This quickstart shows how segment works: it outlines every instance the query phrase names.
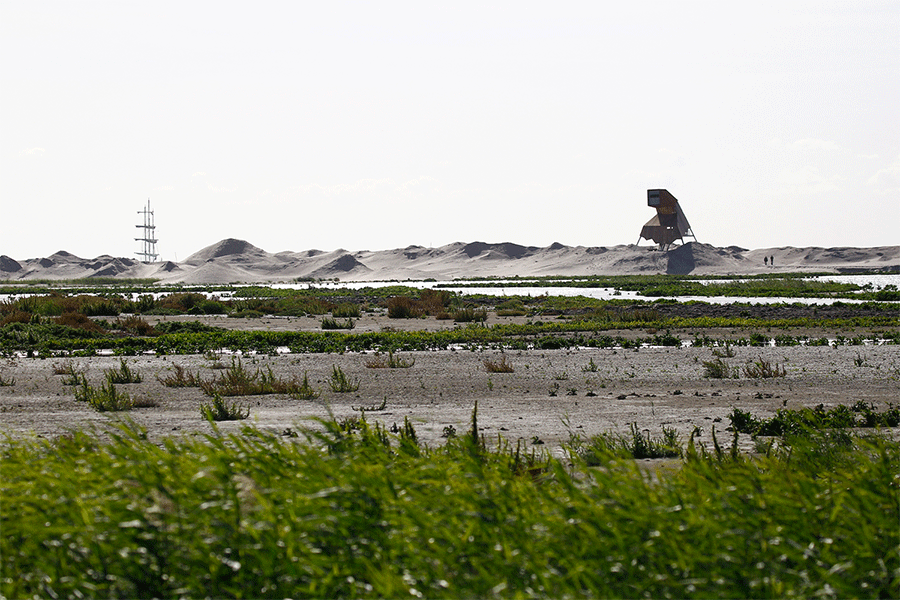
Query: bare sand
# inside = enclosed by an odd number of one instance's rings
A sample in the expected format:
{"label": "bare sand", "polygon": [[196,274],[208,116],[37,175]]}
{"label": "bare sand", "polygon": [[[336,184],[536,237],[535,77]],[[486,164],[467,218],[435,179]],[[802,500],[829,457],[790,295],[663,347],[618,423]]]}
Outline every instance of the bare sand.
{"label": "bare sand", "polygon": [[[714,426],[722,445],[730,446],[729,415],[734,407],[768,418],[779,408],[849,405],[861,400],[882,409],[900,400],[900,345],[870,345],[827,347],[737,347],[736,356],[725,360],[736,367],[761,359],[785,367],[786,377],[769,379],[706,379],[702,362],[714,359],[710,348],[587,349],[511,351],[504,353],[514,373],[488,373],[484,359],[500,359],[500,351],[455,350],[400,353],[401,357],[416,362],[411,368],[368,368],[372,353],[251,355],[240,357],[245,367],[271,369],[276,376],[289,379],[306,375],[322,395],[314,401],[297,400],[283,394],[230,398],[251,410],[248,420],[216,424],[221,430],[234,431],[248,424],[286,435],[315,425],[313,418],[358,416],[363,408],[369,421],[401,425],[406,417],[413,423],[421,441],[435,447],[450,428],[461,434],[468,430],[473,409],[477,401],[479,430],[490,442],[500,438],[557,453],[571,435],[589,436],[608,431],[627,433],[631,424],[657,437],[663,425],[677,429],[684,441],[696,427],[701,429],[701,440],[709,446]],[[0,360],[0,377],[14,385],[0,387],[0,434],[53,438],[75,428],[98,427],[101,431],[123,419],[131,419],[147,429],[151,439],[211,432],[212,428],[200,415],[199,405],[210,400],[197,388],[168,388],[159,383],[177,364],[211,379],[233,356],[129,356],[128,365],[142,374],[143,382],[117,386],[135,398],[157,404],[121,413],[99,413],[74,399],[73,391],[53,369],[69,363],[86,374],[92,385],[101,385],[105,370],[119,366],[119,357],[66,358],[16,358]],[[445,327],[449,324],[431,319],[409,321],[373,317],[360,323],[361,328],[407,327],[421,329]],[[219,319],[216,324],[245,328],[306,328],[302,320],[259,319],[243,323],[235,319]],[[334,365],[340,367],[350,378],[360,380],[358,392],[333,393],[327,385]],[[739,442],[742,451],[753,451],[753,440],[743,435]]]}

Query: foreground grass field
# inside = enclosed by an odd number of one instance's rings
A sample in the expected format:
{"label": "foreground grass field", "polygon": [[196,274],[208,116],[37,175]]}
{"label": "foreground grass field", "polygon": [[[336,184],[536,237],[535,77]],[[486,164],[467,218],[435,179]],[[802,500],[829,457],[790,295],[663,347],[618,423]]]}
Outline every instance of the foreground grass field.
{"label": "foreground grass field", "polygon": [[900,447],[877,436],[862,440],[840,432],[808,432],[770,447],[767,456],[751,458],[715,448],[688,448],[683,462],[654,474],[640,469],[634,461],[591,453],[593,468],[580,459],[584,441],[573,437],[568,459],[561,461],[523,453],[504,445],[492,451],[470,433],[452,437],[442,447],[422,448],[410,423],[392,433],[361,421],[326,421],[303,439],[275,435],[250,427],[238,433],[167,439],[161,446],[150,442],[140,427],[125,425],[108,442],[82,431],[53,441],[5,441],[0,458],[2,517],[0,595],[7,597],[568,597],[900,597]]}

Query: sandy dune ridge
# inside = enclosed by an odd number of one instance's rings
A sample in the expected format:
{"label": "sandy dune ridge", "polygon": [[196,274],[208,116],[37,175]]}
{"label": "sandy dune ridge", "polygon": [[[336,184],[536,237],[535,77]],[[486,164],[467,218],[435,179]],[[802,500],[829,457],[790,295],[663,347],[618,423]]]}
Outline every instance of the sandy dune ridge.
{"label": "sandy dune ridge", "polygon": [[229,238],[200,250],[178,264],[170,261],[145,264],[136,259],[104,255],[86,260],[62,250],[48,257],[18,260],[0,254],[0,280],[107,278],[154,278],[163,283],[205,284],[279,282],[302,278],[358,281],[435,279],[444,280],[465,277],[510,277],[654,274],[658,273],[707,275],[748,274],[771,272],[815,272],[848,273],[863,271],[900,272],[900,246],[861,248],[784,247],[749,250],[734,246],[720,247],[692,242],[665,253],[649,246],[623,245],[608,247],[568,246],[558,243],[545,247],[524,246],[513,243],[458,242],[435,248],[419,246],[377,251],[319,250],[268,252],[243,240]]}

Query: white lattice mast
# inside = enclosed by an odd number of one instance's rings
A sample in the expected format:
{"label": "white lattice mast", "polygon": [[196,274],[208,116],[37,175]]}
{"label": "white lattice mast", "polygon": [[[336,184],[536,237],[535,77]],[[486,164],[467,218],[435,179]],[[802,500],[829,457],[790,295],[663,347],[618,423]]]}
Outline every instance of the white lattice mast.
{"label": "white lattice mast", "polygon": [[135,241],[142,241],[142,250],[135,253],[141,258],[142,262],[155,262],[158,256],[156,249],[157,240],[155,236],[155,222],[154,213],[150,207],[150,200],[149,197],[146,206],[142,211],[137,212],[143,216],[143,224],[136,225],[136,227],[143,230],[143,237],[135,238]]}

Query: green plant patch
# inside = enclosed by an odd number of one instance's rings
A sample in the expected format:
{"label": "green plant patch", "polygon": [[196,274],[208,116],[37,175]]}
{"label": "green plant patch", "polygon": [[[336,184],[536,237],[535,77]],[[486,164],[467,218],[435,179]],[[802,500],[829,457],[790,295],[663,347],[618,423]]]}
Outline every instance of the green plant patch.
{"label": "green plant patch", "polygon": [[[152,440],[136,425],[124,426],[105,438],[78,431],[58,439],[7,440],[0,450],[0,593],[5,597],[407,597],[756,597],[898,597],[900,521],[895,485],[900,466],[899,445],[883,439],[802,446],[752,460],[720,460],[700,456],[650,478],[630,460],[618,459],[593,469],[580,460],[530,459],[520,444],[489,449],[465,435],[450,435],[442,447],[419,446],[408,420],[391,432],[358,418],[353,422],[325,421],[298,440],[246,426],[236,433]],[[832,459],[824,469],[820,459],[826,449]]]}
{"label": "green plant patch", "polygon": [[883,411],[878,411],[873,405],[860,401],[851,406],[840,404],[831,408],[826,408],[821,403],[814,408],[790,409],[779,409],[774,416],[768,419],[762,419],[735,407],[730,415],[731,425],[737,432],[760,436],[803,435],[811,431],[827,429],[893,427],[900,427],[900,409],[891,404]]}

